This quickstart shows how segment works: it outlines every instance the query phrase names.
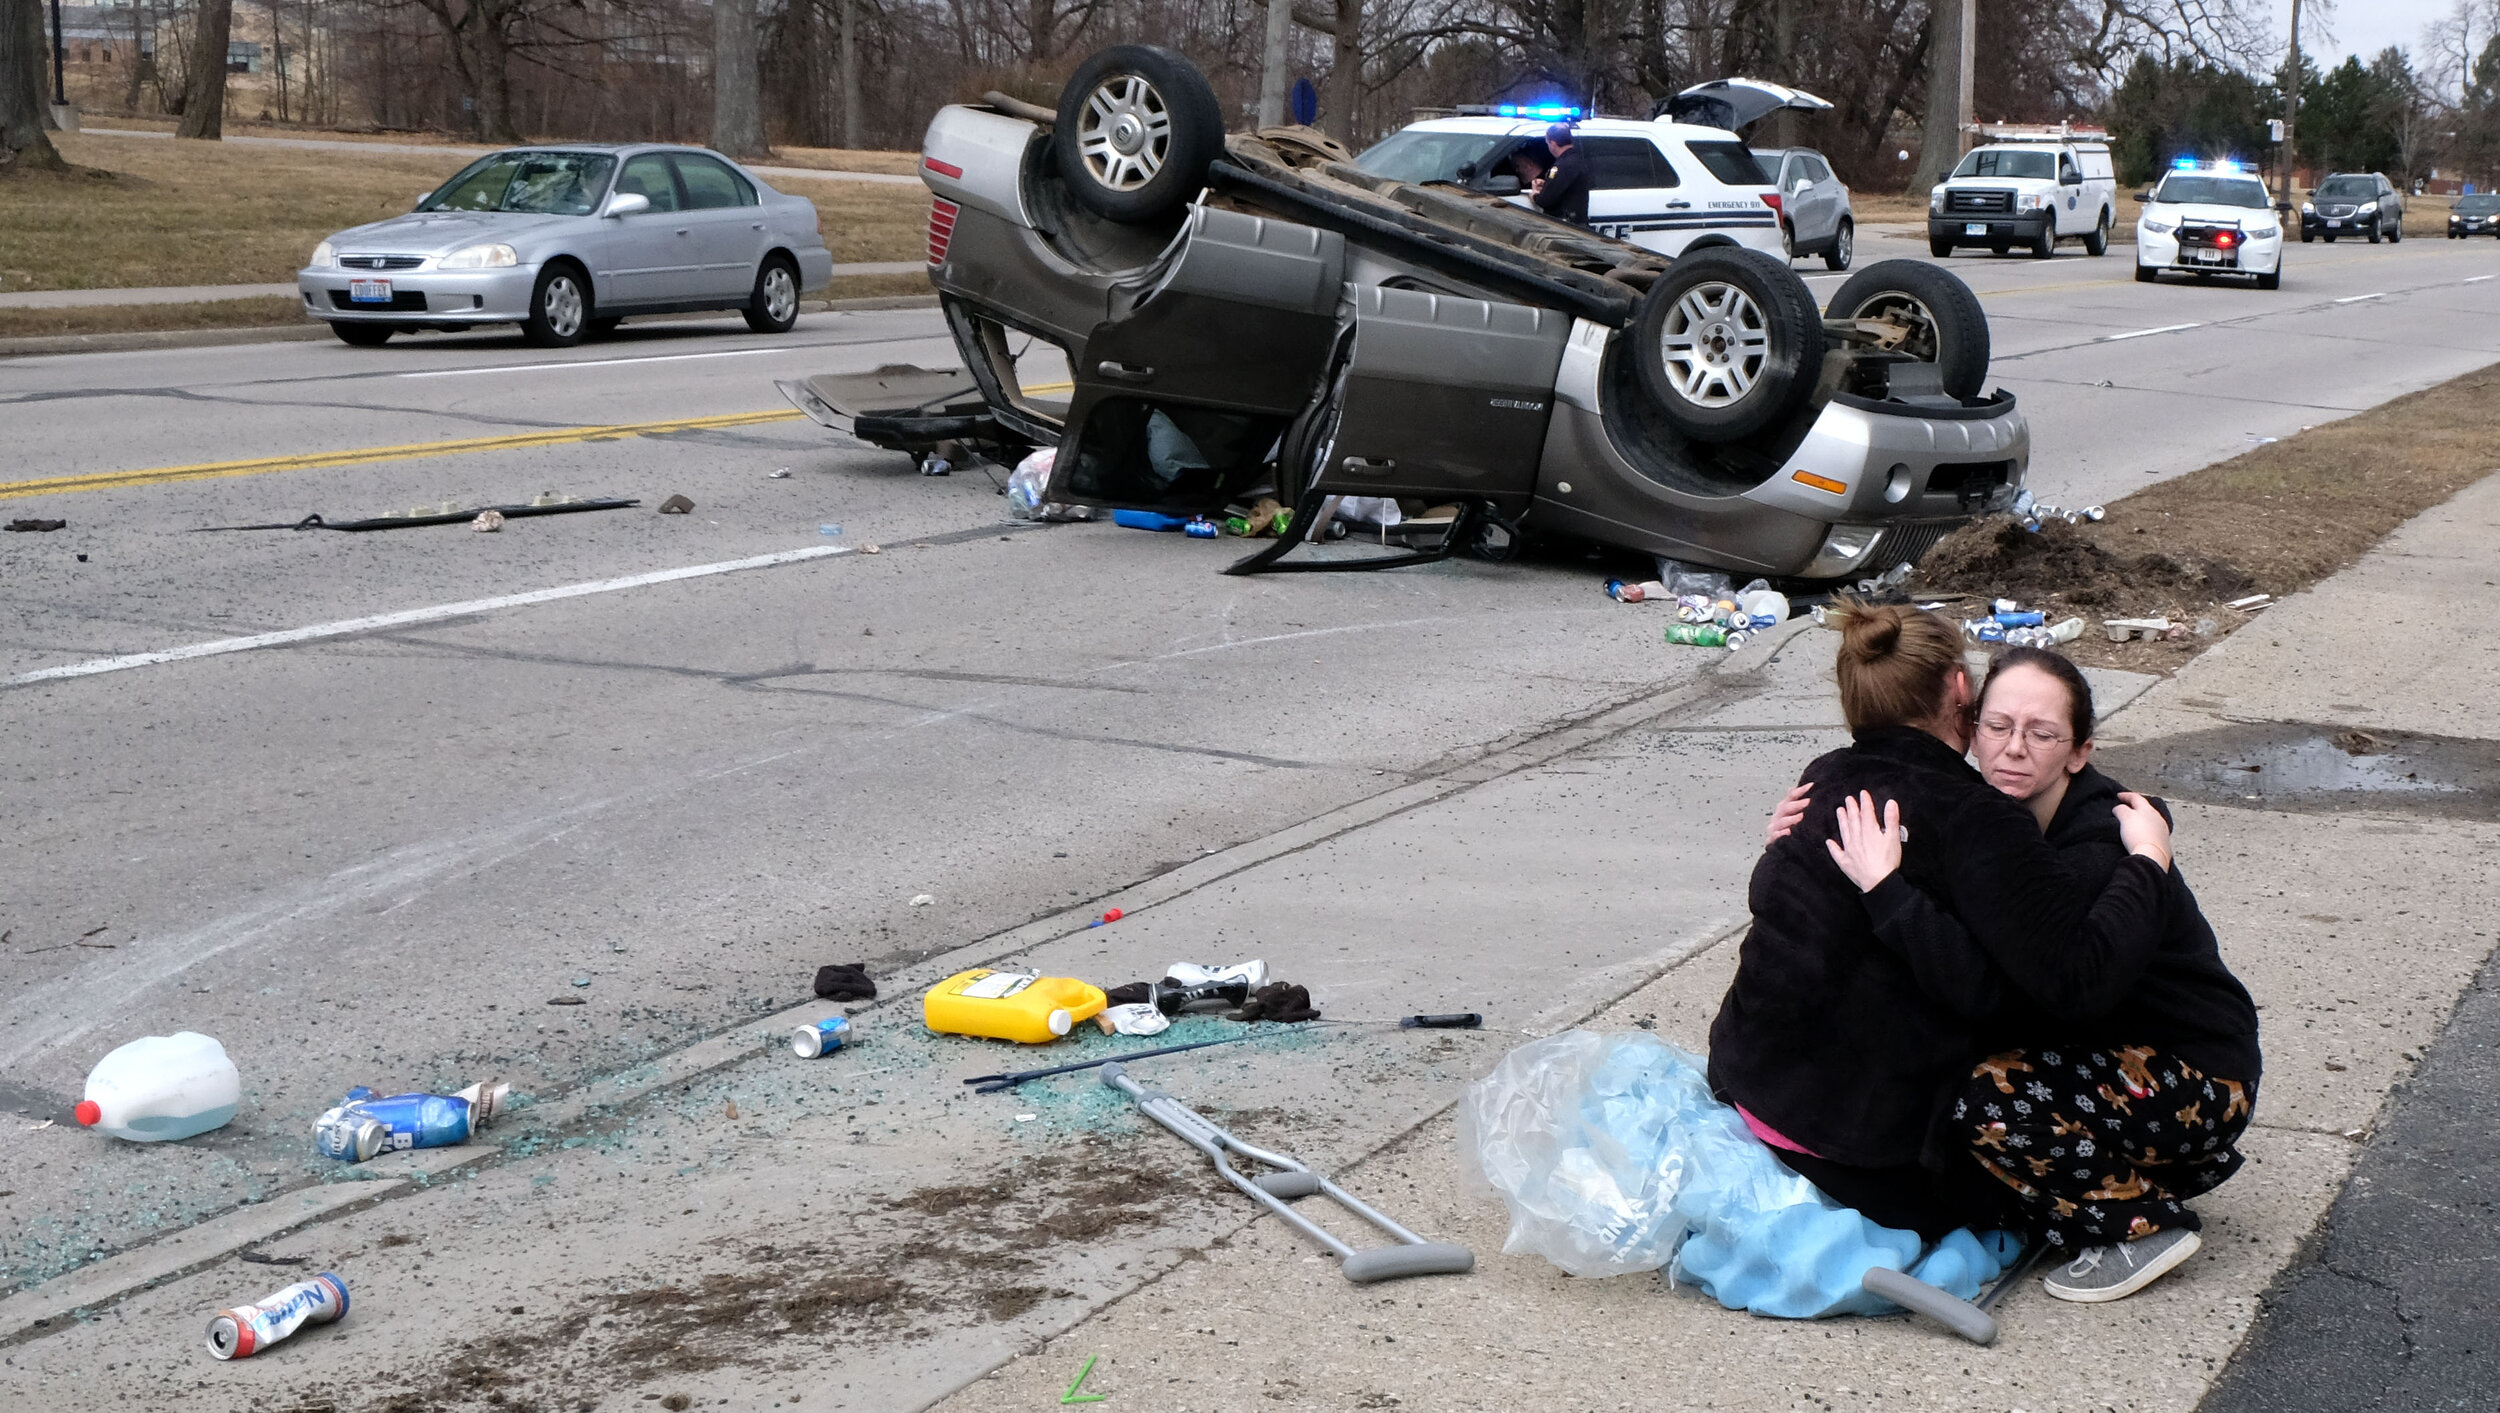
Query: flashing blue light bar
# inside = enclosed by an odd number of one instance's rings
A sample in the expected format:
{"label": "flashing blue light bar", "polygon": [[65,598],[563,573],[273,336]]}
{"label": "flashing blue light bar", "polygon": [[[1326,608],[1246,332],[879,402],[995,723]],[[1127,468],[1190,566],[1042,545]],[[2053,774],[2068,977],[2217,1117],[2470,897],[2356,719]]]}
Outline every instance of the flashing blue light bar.
{"label": "flashing blue light bar", "polygon": [[2194,171],[2198,165],[2197,160],[2191,156],[2182,156],[2174,160],[2173,169],[2181,171]]}
{"label": "flashing blue light bar", "polygon": [[1556,121],[1575,121],[1583,116],[1583,110],[1575,106],[1502,104],[1495,107],[1498,116]]}

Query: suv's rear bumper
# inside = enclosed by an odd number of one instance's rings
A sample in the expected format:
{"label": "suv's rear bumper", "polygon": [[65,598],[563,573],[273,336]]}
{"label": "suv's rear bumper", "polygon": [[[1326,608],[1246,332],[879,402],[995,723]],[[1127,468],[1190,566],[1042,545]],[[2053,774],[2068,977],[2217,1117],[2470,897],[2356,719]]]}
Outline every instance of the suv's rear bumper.
{"label": "suv's rear bumper", "polygon": [[[1927,221],[1930,241],[1961,245],[2021,245],[2035,242],[2044,229],[2053,227],[2053,212],[2039,211],[2010,214],[1969,214],[1953,217],[1931,214]],[[1970,234],[1973,227],[1986,227],[1983,234]]]}

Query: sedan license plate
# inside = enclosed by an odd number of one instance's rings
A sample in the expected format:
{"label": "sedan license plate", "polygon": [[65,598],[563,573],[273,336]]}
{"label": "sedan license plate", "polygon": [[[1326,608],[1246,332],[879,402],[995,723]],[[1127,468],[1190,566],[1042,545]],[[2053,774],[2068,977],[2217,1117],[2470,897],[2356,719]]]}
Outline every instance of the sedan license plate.
{"label": "sedan license plate", "polygon": [[1987,223],[1968,223],[1965,227],[1965,236],[1985,236],[1990,232]]}
{"label": "sedan license plate", "polygon": [[350,280],[350,302],[359,303],[390,303],[393,298],[390,280]]}
{"label": "sedan license plate", "polygon": [[2325,224],[2331,228],[2341,227],[2344,223],[2342,219],[2338,218],[2332,218],[2327,220]]}

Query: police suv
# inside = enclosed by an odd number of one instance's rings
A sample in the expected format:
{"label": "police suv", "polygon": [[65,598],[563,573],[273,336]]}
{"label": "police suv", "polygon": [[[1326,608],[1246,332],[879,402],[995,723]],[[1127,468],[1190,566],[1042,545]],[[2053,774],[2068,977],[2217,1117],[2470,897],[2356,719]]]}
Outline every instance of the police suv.
{"label": "police suv", "polygon": [[1589,225],[1596,232],[1669,256],[1712,246],[1743,246],[1787,260],[1780,220],[1781,192],[1736,131],[1782,108],[1827,109],[1829,102],[1782,86],[1748,79],[1723,79],[1697,85],[1668,100],[1651,120],[1583,116],[1577,107],[1509,104],[1459,110],[1459,116],[1426,120],[1399,131],[1362,153],[1355,164],[1367,173],[1412,183],[1448,182],[1529,206],[1528,184],[1551,160],[1543,138],[1551,122],[1570,122],[1591,178]]}
{"label": "police suv", "polygon": [[2229,161],[2204,165],[2183,158],[2152,191],[2136,195],[2143,208],[2136,222],[2136,280],[2154,283],[2164,269],[2186,273],[2205,281],[2223,274],[2252,276],[2259,289],[2279,288],[2284,229],[2262,180]]}

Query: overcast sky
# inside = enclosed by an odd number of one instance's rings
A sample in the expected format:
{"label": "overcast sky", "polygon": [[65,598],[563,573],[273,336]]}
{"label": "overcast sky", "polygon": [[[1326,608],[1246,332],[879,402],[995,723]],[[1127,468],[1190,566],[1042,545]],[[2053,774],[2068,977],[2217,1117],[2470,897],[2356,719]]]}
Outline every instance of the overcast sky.
{"label": "overcast sky", "polygon": [[[2358,54],[2365,62],[2390,45],[2401,47],[2418,60],[2423,55],[2422,33],[2428,25],[2453,13],[2455,0],[2338,0],[2328,24],[2334,39],[2323,43],[2316,36],[2313,11],[2304,11],[2303,48],[2321,68],[2334,66],[2348,55]],[[2271,15],[2267,22],[2278,48],[2288,40],[2289,0],[2260,0],[2257,12]]]}

